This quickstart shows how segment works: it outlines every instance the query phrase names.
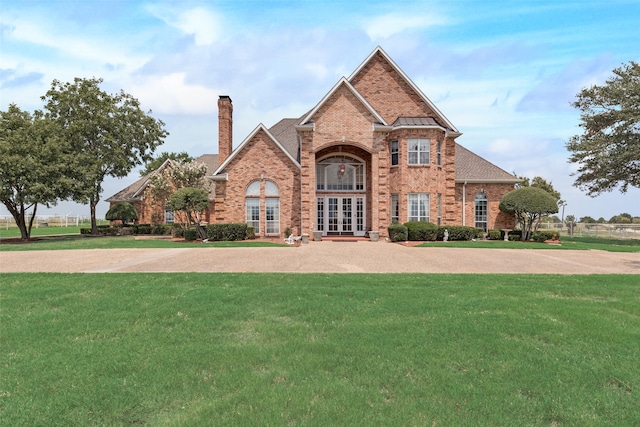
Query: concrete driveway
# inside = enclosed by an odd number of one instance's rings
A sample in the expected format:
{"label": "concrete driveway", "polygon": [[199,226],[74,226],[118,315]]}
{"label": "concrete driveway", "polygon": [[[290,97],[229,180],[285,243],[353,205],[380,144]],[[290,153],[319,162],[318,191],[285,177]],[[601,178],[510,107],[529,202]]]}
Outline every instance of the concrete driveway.
{"label": "concrete driveway", "polygon": [[0,272],[78,272],[91,273],[114,272],[288,272],[311,273],[514,273],[529,274],[640,274],[640,253],[617,253],[598,251],[502,249],[440,248],[409,247],[394,243],[361,241],[351,242],[339,242],[321,241],[295,247],[231,248],[195,247],[187,245],[183,248],[169,249],[106,249],[0,252]]}

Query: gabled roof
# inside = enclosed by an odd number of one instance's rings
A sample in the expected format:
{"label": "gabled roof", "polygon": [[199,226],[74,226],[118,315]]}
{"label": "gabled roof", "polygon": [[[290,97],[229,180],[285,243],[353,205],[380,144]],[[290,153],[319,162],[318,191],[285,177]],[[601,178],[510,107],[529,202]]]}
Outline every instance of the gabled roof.
{"label": "gabled roof", "polygon": [[521,181],[520,179],[474,153],[457,143],[455,149],[455,182],[460,183],[468,182],[471,183],[517,183]]}
{"label": "gabled roof", "polygon": [[344,86],[356,96],[356,97],[376,119],[376,122],[386,125],[387,124],[381,116],[357,90],[353,86],[346,78],[342,77],[326,95],[322,99],[300,122],[300,124],[304,124],[310,122],[313,116],[330,98],[342,86]]}
{"label": "gabled roof", "polygon": [[[117,202],[141,200],[144,190],[148,187],[150,178],[172,164],[174,160],[167,159],[158,169],[142,177],[122,190],[105,200],[108,202]],[[218,154],[206,154],[194,159],[194,162],[204,163],[207,168],[207,173],[217,167],[218,159]]]}
{"label": "gabled roof", "polygon": [[300,163],[283,146],[271,133],[261,122],[234,151],[231,154],[213,173],[212,176],[218,175],[222,173],[225,169],[228,164],[240,153],[255,135],[261,131],[265,132],[275,145],[286,154],[289,159],[300,169]]}
{"label": "gabled roof", "polygon": [[299,161],[299,145],[297,132],[294,126],[299,123],[302,117],[298,118],[286,118],[281,120],[270,128],[269,131],[289,153],[293,157]]}
{"label": "gabled roof", "polygon": [[412,89],[420,97],[422,101],[426,103],[433,112],[437,114],[439,121],[443,122],[445,126],[442,126],[450,129],[455,133],[460,133],[457,129],[424,93],[420,89],[389,56],[379,45],[360,65],[347,79],[350,83],[370,61],[374,59],[377,54],[380,54],[405,81]]}

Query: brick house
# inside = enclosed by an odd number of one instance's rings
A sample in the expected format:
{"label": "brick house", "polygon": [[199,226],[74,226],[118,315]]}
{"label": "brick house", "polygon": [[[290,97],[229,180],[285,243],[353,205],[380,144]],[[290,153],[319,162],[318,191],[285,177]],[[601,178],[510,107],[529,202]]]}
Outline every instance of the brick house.
{"label": "brick house", "polygon": [[[455,139],[461,134],[382,49],[378,46],[348,78],[341,78],[319,103],[301,117],[284,119],[269,128],[259,124],[234,151],[232,142],[233,106],[229,96],[220,96],[218,103],[218,154],[205,155],[195,160],[206,163],[213,183],[210,206],[204,217],[209,222],[245,222],[254,227],[258,236],[279,236],[287,226],[297,234],[320,232],[324,235],[344,235],[365,236],[368,231],[378,231],[382,237],[391,221],[427,221],[442,225],[468,225],[487,229],[510,229],[514,227],[514,217],[501,212],[498,207],[500,200],[520,180],[456,143]],[[140,223],[151,222],[153,213],[145,198],[148,175],[106,200],[112,202],[131,201],[138,211]],[[155,218],[164,218],[163,212],[155,212]]]}

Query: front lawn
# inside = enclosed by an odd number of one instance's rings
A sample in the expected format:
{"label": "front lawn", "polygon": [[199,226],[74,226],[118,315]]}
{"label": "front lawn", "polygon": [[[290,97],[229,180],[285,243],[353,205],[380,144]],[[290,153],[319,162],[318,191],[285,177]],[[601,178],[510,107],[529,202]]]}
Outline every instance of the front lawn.
{"label": "front lawn", "polygon": [[233,241],[211,242],[204,244],[198,241],[189,242],[181,241],[173,241],[170,239],[153,238],[155,236],[143,236],[152,238],[138,240],[133,236],[103,237],[96,237],[81,235],[63,236],[42,237],[37,240],[26,242],[0,242],[0,251],[50,250],[85,249],[119,249],[142,248],[152,248],[215,247],[257,247],[280,246],[285,245],[283,240],[282,244],[273,242],[257,240],[247,241]]}
{"label": "front lawn", "polygon": [[84,426],[88,425],[235,426],[259,425],[460,426],[533,425],[556,426],[640,426],[640,368],[640,286],[637,275],[560,276],[556,275],[458,275],[204,274],[4,274],[0,276],[0,417],[3,425]]}
{"label": "front lawn", "polygon": [[630,239],[616,239],[569,236],[561,236],[559,245],[534,242],[528,242],[496,240],[456,241],[450,241],[446,242],[438,241],[420,243],[418,246],[423,247],[453,247],[462,248],[527,249],[555,249],[560,250],[564,249],[577,250],[601,250],[613,252],[640,252],[640,240]]}

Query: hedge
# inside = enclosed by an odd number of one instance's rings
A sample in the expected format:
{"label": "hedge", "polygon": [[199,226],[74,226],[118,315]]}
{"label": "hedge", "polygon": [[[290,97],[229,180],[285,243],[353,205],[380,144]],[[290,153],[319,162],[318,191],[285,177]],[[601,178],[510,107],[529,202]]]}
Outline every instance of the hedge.
{"label": "hedge", "polygon": [[218,223],[214,224],[210,224],[206,226],[206,230],[207,238],[211,241],[229,241],[244,240],[247,236],[247,229],[248,227],[246,223]]}
{"label": "hedge", "polygon": [[544,242],[547,240],[553,240],[554,238],[559,239],[559,233],[555,231],[537,231],[532,235],[532,239],[536,242]]}
{"label": "hedge", "polygon": [[192,241],[196,240],[197,236],[197,230],[194,228],[190,228],[184,231],[184,239],[187,241]]}
{"label": "hedge", "polygon": [[422,222],[414,221],[412,222],[407,222],[403,224],[407,228],[408,232],[408,240],[413,241],[433,241],[437,240],[438,236],[438,226],[429,222]]}
{"label": "hedge", "polygon": [[444,231],[447,230],[449,234],[448,241],[469,241],[475,238],[483,236],[484,231],[481,229],[469,226],[438,226],[437,240],[443,240],[444,236]]}

